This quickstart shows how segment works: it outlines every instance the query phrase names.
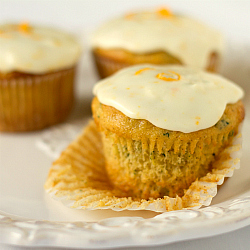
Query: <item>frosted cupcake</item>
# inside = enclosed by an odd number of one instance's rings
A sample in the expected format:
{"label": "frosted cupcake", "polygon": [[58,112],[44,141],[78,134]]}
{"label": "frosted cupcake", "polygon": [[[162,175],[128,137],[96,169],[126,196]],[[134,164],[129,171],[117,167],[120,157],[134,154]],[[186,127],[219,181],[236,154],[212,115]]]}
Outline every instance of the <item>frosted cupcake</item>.
{"label": "frosted cupcake", "polygon": [[27,131],[40,129],[63,121],[68,115],[72,107],[74,97],[73,88],[76,68],[81,52],[81,47],[79,43],[73,35],[55,29],[37,26],[32,26],[27,23],[11,24],[0,25],[0,127],[0,131]]}
{"label": "frosted cupcake", "polygon": [[92,40],[92,46],[94,58],[99,73],[102,78],[110,75],[120,69],[131,65],[144,63],[159,64],[181,64],[211,71],[216,71],[220,61],[224,45],[222,37],[220,33],[193,19],[180,15],[176,15],[165,9],[161,9],[153,12],[140,12],[127,15],[111,20],[100,27],[94,34]]}
{"label": "frosted cupcake", "polygon": [[92,104],[93,116],[98,129],[101,132],[107,171],[110,181],[114,187],[124,192],[124,196],[129,196],[147,199],[151,197],[156,198],[167,196],[173,197],[177,196],[183,196],[185,190],[197,179],[212,171],[213,165],[225,148],[229,146],[238,131],[240,125],[244,118],[244,107],[241,101],[243,90],[232,82],[218,75],[180,66],[137,65],[120,71],[112,76],[99,82],[94,89],[95,97]]}

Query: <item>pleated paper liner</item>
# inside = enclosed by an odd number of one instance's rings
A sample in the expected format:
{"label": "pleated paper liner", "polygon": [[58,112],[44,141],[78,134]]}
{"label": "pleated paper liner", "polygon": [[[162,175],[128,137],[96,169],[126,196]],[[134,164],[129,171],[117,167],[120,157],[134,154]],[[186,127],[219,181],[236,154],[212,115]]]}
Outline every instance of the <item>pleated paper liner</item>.
{"label": "pleated paper liner", "polygon": [[70,112],[73,105],[74,97],[73,91],[75,72],[75,67],[72,68],[42,75],[30,75],[13,78],[0,79],[0,131],[9,131],[18,132],[36,130],[61,122],[66,119]]}
{"label": "pleated paper liner", "polygon": [[212,172],[192,183],[189,188],[182,197],[171,198],[167,196],[163,198],[145,200],[128,197],[122,197],[122,193],[112,188],[110,184],[105,170],[103,153],[101,139],[94,122],[90,122],[77,139],[71,143],[61,155],[53,164],[50,170],[45,186],[46,191],[55,199],[60,201],[67,206],[72,208],[93,210],[98,209],[111,209],[116,211],[127,210],[149,210],[157,212],[161,212],[185,209],[197,209],[203,206],[209,206],[213,197],[217,194],[217,186],[223,184],[225,178],[233,175],[235,169],[239,169],[240,165],[241,147],[241,132],[236,135],[231,146],[227,147],[220,155],[219,159],[214,163]]}
{"label": "pleated paper liner", "polygon": [[100,77],[100,78],[104,78],[107,77],[124,68],[133,65],[129,63],[120,62],[120,61],[109,58],[107,58],[103,56],[98,55],[98,53],[93,53],[93,55],[97,70]]}

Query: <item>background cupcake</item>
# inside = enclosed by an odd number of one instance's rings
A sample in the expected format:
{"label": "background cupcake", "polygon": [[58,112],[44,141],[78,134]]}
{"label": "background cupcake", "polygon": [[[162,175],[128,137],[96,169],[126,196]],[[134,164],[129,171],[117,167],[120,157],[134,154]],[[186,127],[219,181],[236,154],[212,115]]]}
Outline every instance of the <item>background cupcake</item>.
{"label": "background cupcake", "polygon": [[40,129],[53,124],[63,121],[68,115],[72,107],[74,97],[73,88],[76,66],[81,54],[81,47],[75,37],[71,35],[55,29],[37,26],[33,26],[27,23],[19,24],[5,24],[0,26],[0,98],[1,102],[0,107],[0,131],[27,131]]}
{"label": "background cupcake", "polygon": [[166,9],[161,9],[156,11],[132,13],[112,20],[101,26],[93,35],[92,44],[93,54],[98,71],[101,77],[105,77],[110,75],[120,69],[131,65],[143,63],[162,64],[181,64],[208,70],[209,71],[216,71],[220,61],[223,48],[223,40],[220,33],[201,23],[188,17],[174,14]]}
{"label": "background cupcake", "polygon": [[95,122],[102,135],[107,173],[112,184],[129,196],[147,199],[151,197],[156,198],[166,196],[175,197],[176,195],[183,196],[185,190],[197,179],[212,171],[213,164],[225,148],[230,145],[231,141],[238,132],[238,128],[244,117],[244,107],[240,100],[243,96],[243,91],[233,83],[219,76],[179,66],[166,66],[140,65],[125,69],[114,75],[98,83],[95,87],[94,92],[97,97],[93,100],[92,107]]}

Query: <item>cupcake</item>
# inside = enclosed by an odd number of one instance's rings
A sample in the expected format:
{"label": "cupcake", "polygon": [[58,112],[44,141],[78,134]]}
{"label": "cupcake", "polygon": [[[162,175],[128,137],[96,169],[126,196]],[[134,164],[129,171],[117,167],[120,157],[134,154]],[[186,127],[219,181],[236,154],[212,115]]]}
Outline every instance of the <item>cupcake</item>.
{"label": "cupcake", "polygon": [[74,36],[55,29],[37,26],[32,26],[27,23],[9,24],[0,25],[0,123],[0,131],[26,131],[37,130],[61,122],[66,119],[70,112],[73,104],[74,97],[73,88],[76,68],[81,52],[81,46]]}
{"label": "cupcake", "polygon": [[158,66],[154,65],[136,65],[122,70],[112,76],[100,81],[94,88],[95,97],[92,103],[92,108],[94,120],[98,129],[101,133],[105,159],[105,167],[112,186],[122,191],[124,195],[143,199],[182,196],[193,182],[211,172],[222,151],[229,147],[244,118],[244,107],[241,101],[243,90],[232,82],[218,75],[187,67],[175,65]]}
{"label": "cupcake", "polygon": [[93,35],[92,42],[92,50],[97,69],[101,78],[107,77],[122,68],[137,64],[149,63],[152,64],[180,64],[210,71],[215,71],[217,70],[223,49],[223,40],[220,33],[201,23],[188,17],[174,14],[166,9],[162,9],[152,12],[141,12],[129,14],[110,21],[101,26]]}

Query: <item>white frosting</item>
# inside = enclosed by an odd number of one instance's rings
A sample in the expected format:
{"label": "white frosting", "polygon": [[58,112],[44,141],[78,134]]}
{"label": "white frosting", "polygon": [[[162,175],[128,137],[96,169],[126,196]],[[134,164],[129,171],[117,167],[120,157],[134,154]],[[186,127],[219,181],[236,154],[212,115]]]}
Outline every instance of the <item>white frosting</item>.
{"label": "white frosting", "polygon": [[128,18],[126,16],[115,19],[108,22],[102,26],[93,34],[92,45],[94,48],[113,49],[124,49],[134,53],[146,53],[158,51],[166,51],[180,60],[184,64],[189,66],[202,68],[204,69],[207,67],[209,55],[214,51],[221,53],[224,47],[223,39],[220,33],[188,17],[174,15],[169,17],[163,17],[156,12],[150,13],[138,13]]}
{"label": "white frosting", "polygon": [[16,25],[18,24],[7,24],[3,25],[0,25],[0,71],[6,73],[15,71],[27,73],[44,73],[71,67],[76,64],[79,59],[81,52],[81,48],[80,44],[75,37],[67,33],[65,33],[55,29],[35,26],[28,26],[24,24]]}
{"label": "white frosting", "polygon": [[[124,69],[113,75],[99,82],[94,88],[94,93],[98,98],[101,103],[111,106],[115,108],[131,118],[138,119],[144,119],[158,127],[165,129],[187,133],[209,128],[217,123],[223,114],[227,104],[235,103],[243,97],[244,93],[242,89],[232,82],[218,75],[209,73],[186,67],[180,66],[159,66],[144,64],[146,65],[138,65]],[[157,78],[158,73],[166,79]]]}

